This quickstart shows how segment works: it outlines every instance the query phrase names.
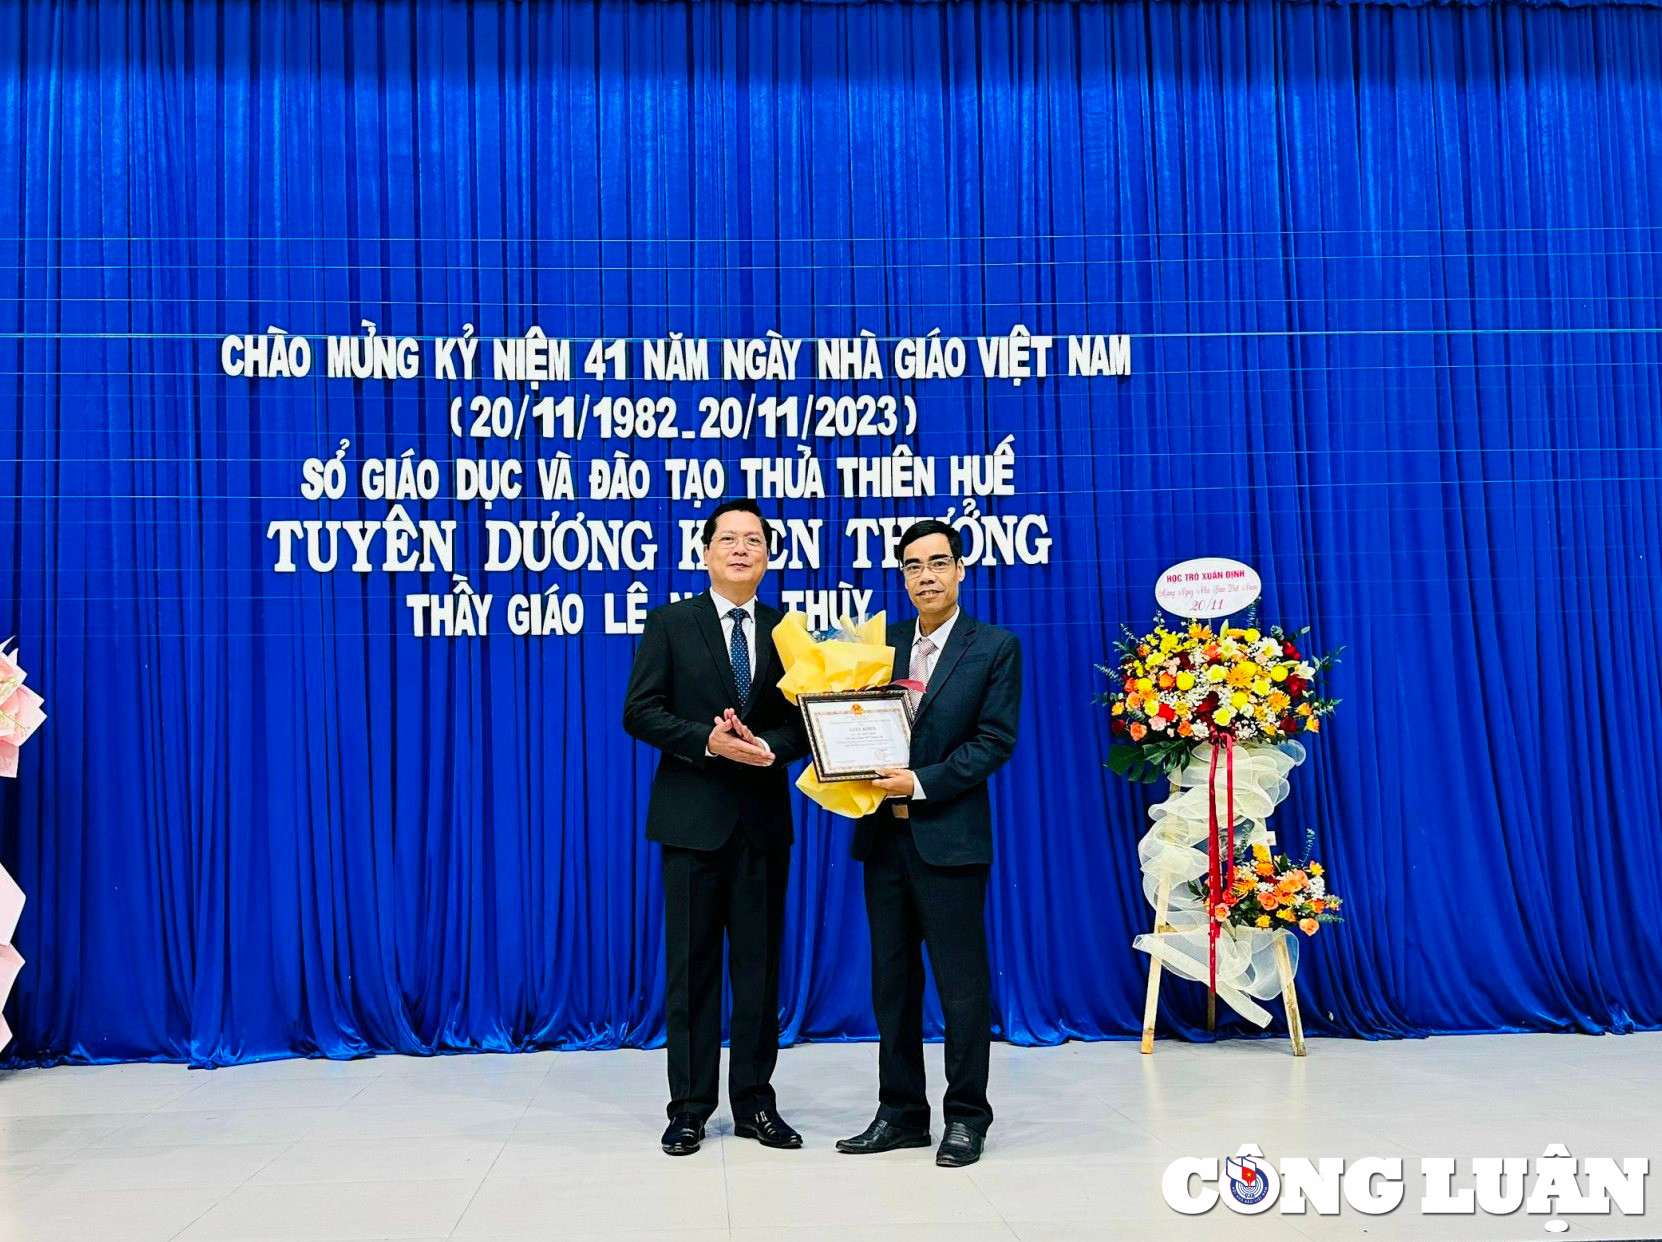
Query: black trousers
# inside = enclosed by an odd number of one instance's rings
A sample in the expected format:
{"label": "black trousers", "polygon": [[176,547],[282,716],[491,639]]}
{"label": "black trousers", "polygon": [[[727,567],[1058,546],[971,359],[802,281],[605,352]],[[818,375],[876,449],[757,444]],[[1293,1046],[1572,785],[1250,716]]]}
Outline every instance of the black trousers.
{"label": "black trousers", "polygon": [[984,914],[988,866],[936,867],[922,860],[905,825],[885,826],[864,864],[864,884],[872,947],[873,1000],[879,1031],[880,1118],[909,1129],[928,1129],[930,1118],[922,1044],[924,975],[922,949],[926,944],[945,1018],[946,1121],[961,1121],[983,1135],[993,1120],[987,1099],[991,1020],[990,985]]}
{"label": "black trousers", "polygon": [[723,940],[727,942],[731,991],[729,1098],[735,1119],[744,1119],[776,1103],[770,1080],[777,1059],[779,1026],[778,975],[790,857],[787,845],[772,850],[753,843],[743,831],[735,831],[724,846],[712,852],[663,846],[667,978],[668,1114],[689,1113],[706,1120],[716,1109],[719,1096]]}

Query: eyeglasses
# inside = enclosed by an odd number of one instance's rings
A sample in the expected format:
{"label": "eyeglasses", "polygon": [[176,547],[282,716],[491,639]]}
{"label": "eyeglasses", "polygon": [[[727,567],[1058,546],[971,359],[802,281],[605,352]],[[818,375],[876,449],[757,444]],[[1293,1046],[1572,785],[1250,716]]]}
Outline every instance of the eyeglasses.
{"label": "eyeglasses", "polygon": [[917,578],[927,568],[931,574],[943,575],[952,569],[957,559],[950,556],[942,555],[930,558],[927,562],[912,560],[905,561],[901,567],[904,576],[909,579]]}
{"label": "eyeglasses", "polygon": [[715,536],[712,541],[715,546],[725,552],[729,552],[742,545],[747,551],[758,551],[766,548],[766,541],[763,536],[755,534],[740,536],[733,533],[723,533]]}

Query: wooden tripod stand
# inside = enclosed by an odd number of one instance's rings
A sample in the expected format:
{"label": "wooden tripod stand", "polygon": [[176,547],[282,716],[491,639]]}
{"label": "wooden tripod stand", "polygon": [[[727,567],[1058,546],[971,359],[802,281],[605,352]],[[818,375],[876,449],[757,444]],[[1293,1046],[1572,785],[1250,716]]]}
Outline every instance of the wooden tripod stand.
{"label": "wooden tripod stand", "polygon": [[[1292,967],[1286,944],[1286,932],[1276,934],[1274,953],[1294,1056],[1306,1056],[1306,1050]],[[1140,1052],[1152,1056],[1160,985],[1163,968],[1161,958],[1151,954],[1151,964],[1145,1002]],[[1167,921],[1171,890],[1170,878],[1162,881],[1157,893],[1153,933],[1156,938],[1177,932]],[[1208,991],[1207,1026],[1209,1031],[1215,1030],[1216,1008],[1216,994]],[[1174,795],[1180,786],[1173,780],[1171,788]],[[1273,833],[1267,840],[1273,844]]]}

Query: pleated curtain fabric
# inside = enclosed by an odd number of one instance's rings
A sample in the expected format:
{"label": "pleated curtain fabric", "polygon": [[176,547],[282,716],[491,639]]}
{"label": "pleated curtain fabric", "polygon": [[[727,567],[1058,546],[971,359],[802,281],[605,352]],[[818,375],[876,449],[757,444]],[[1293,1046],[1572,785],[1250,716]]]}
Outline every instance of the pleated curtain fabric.
{"label": "pleated curtain fabric", "polygon": [[[994,785],[997,843],[989,916],[998,1035],[1020,1043],[1137,1035],[1146,960],[1128,945],[1150,922],[1133,851],[1151,794],[1106,773],[1107,717],[1091,699],[1121,626],[1150,620],[1157,572],[1189,555],[1235,555],[1261,572],[1266,620],[1314,624],[1313,649],[1345,648],[1331,689],[1345,701],[1276,819],[1286,846],[1314,842],[1350,917],[1306,947],[1299,982],[1311,1031],[1373,1038],[1457,1031],[1623,1031],[1662,1023],[1662,951],[1650,928],[1662,882],[1662,734],[1652,705],[1659,634],[1662,14],[1640,5],[1352,5],[1280,2],[647,3],[9,3],[0,16],[0,566],[0,615],[55,709],[0,795],[0,859],[30,895],[14,941],[30,959],[10,1003],[9,1064],[136,1058],[216,1065],[282,1055],[658,1045],[664,1029],[659,869],[641,828],[654,758],[618,727],[634,639],[593,625],[569,638],[415,639],[404,595],[452,589],[446,574],[273,572],[272,521],[385,514],[383,506],[301,500],[301,462],[331,457],[551,455],[562,443],[473,446],[449,434],[448,383],[236,380],[219,368],[226,333],[446,335],[605,337],[857,336],[1131,333],[1131,377],[894,383],[920,410],[914,437],[815,441],[816,454],[984,454],[1014,436],[1016,496],[981,498],[984,513],[1045,516],[1043,565],[971,565],[965,606],[1021,636],[1027,668],[1021,745]],[[780,1015],[786,1040],[872,1037],[865,919],[848,826],[800,809]],[[856,566],[850,519],[964,509],[963,499],[830,499],[770,506],[783,517],[824,519],[825,563],[775,571],[762,596],[856,581],[905,616],[899,571]],[[667,455],[740,459],[776,444],[576,444],[580,464],[624,446],[659,472]],[[624,589],[632,576],[506,574],[495,593]],[[644,500],[592,508],[669,529],[682,516],[661,481]],[[670,553],[640,577],[656,602],[706,585]],[[1163,1030],[1196,1032],[1203,989],[1172,985]],[[443,498],[420,507],[478,538],[485,514]]]}

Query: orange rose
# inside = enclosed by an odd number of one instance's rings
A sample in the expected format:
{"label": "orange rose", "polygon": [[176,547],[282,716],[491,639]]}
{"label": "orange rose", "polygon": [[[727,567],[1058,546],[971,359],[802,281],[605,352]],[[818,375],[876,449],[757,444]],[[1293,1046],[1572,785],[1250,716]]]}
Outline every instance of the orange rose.
{"label": "orange rose", "polygon": [[1141,741],[1147,732],[1147,727],[1138,722],[1133,722],[1129,727],[1129,732],[1133,741]]}
{"label": "orange rose", "polygon": [[1193,726],[1186,720],[1182,720],[1177,727],[1177,734],[1182,737],[1190,737],[1193,733]]}
{"label": "orange rose", "polygon": [[1214,906],[1212,912],[1215,919],[1222,922],[1228,918],[1230,911],[1230,906],[1226,903],[1221,902]]}
{"label": "orange rose", "polygon": [[1320,925],[1315,918],[1304,918],[1299,923],[1300,930],[1307,935],[1314,935],[1317,931]]}
{"label": "orange rose", "polygon": [[1174,687],[1176,683],[1176,678],[1171,674],[1165,673],[1160,675],[1158,681],[1158,685],[1163,689],[1170,689]]}
{"label": "orange rose", "polygon": [[1260,905],[1264,910],[1269,911],[1275,910],[1280,904],[1280,900],[1279,896],[1272,892],[1262,892],[1258,894],[1258,900]]}
{"label": "orange rose", "polygon": [[1319,898],[1311,901],[1311,907],[1316,914],[1320,914],[1325,912],[1326,904],[1324,900]]}

